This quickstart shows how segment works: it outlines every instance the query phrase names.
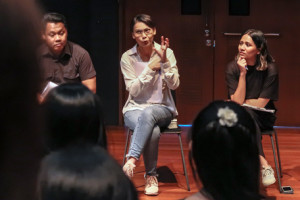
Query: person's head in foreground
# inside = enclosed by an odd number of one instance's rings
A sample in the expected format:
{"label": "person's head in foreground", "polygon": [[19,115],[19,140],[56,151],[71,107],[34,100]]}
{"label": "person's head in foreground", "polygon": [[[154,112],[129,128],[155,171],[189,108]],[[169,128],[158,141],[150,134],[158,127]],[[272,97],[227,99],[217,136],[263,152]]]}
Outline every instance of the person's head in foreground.
{"label": "person's head in foreground", "polygon": [[189,133],[190,147],[190,159],[194,177],[198,183],[201,182],[203,186],[199,193],[193,196],[200,196],[204,199],[227,200],[238,200],[236,199],[251,200],[260,199],[259,190],[259,159],[255,127],[253,120],[246,110],[236,103],[228,101],[214,101],[202,110],[197,116],[194,121],[191,129]]}
{"label": "person's head in foreground", "polygon": [[106,138],[100,101],[97,96],[81,83],[66,83],[53,88],[46,97],[43,103],[46,119],[46,134],[47,146],[52,150],[60,149],[69,145],[72,144],[81,142],[95,144],[97,143],[106,148]]}
{"label": "person's head in foreground", "polygon": [[96,145],[84,144],[76,145],[72,145],[49,154],[43,161],[41,166],[38,184],[38,200],[137,200],[137,194],[135,188],[131,182],[126,176],[117,162],[102,148]]}
{"label": "person's head in foreground", "polygon": [[38,93],[41,82],[39,77],[41,77],[36,54],[40,42],[40,12],[33,0],[0,0],[0,90],[1,96],[0,101],[1,107],[0,111],[1,115],[0,120],[0,169],[1,173],[0,178],[0,200],[32,200],[34,195],[36,179],[39,163],[42,156],[42,152],[39,109],[36,94]]}

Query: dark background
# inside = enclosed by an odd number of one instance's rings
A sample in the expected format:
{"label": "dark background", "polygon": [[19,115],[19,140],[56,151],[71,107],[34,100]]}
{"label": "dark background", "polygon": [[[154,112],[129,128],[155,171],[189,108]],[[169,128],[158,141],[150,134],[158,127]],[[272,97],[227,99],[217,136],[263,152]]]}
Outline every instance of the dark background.
{"label": "dark background", "polygon": [[68,26],[68,39],[84,47],[90,54],[97,73],[97,93],[102,101],[106,124],[111,125],[118,125],[119,116],[119,91],[118,87],[119,61],[118,32],[118,4],[117,0],[41,0],[37,0],[44,12],[57,12],[62,14],[66,17]]}

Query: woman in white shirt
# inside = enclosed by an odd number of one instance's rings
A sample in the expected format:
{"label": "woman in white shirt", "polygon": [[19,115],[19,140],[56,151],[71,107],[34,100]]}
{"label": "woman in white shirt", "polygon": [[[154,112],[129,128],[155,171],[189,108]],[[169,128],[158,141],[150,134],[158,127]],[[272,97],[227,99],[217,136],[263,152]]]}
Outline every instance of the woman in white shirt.
{"label": "woman in white shirt", "polygon": [[170,122],[177,114],[175,104],[171,94],[170,89],[175,90],[179,85],[179,76],[175,57],[172,50],[168,48],[169,46],[169,39],[161,36],[161,45],[154,42],[154,37],[156,34],[156,28],[150,16],[145,14],[139,14],[133,18],[130,29],[132,33],[132,37],[137,43],[134,47],[125,52],[122,56],[120,64],[126,87],[126,89],[129,93],[128,99],[123,108],[124,120],[126,126],[133,130],[133,134],[130,147],[127,156],[127,161],[123,167],[123,170],[127,176],[132,177],[134,168],[142,153],[144,158],[144,162],[146,170],[146,177],[145,195],[158,195],[158,187],[156,167],[157,163],[159,138],[160,138],[160,129],[168,126]]}

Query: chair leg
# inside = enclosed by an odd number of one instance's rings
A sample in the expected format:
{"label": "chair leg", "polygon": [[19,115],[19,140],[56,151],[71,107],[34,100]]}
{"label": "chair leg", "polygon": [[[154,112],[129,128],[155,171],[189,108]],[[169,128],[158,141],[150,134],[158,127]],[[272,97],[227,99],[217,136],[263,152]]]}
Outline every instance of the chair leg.
{"label": "chair leg", "polygon": [[273,135],[270,135],[271,142],[272,146],[274,159],[276,171],[277,175],[279,188],[281,194],[283,192],[282,190],[280,177],[278,164],[277,162],[277,158],[274,145]]}
{"label": "chair leg", "polygon": [[277,136],[277,133],[275,129],[274,128],[275,139],[277,151],[278,160],[280,173],[280,175],[281,179],[283,175],[282,174],[281,162],[279,148]]}
{"label": "chair leg", "polygon": [[123,158],[123,166],[125,163],[126,155],[128,147],[129,139],[129,138],[131,134],[131,131],[128,127],[127,133],[125,147]]}
{"label": "chair leg", "polygon": [[182,164],[183,162],[184,173],[186,180],[187,186],[187,190],[190,191],[190,189],[188,177],[186,167],[184,155],[182,143],[181,136],[181,134],[178,134],[179,141],[181,150]]}

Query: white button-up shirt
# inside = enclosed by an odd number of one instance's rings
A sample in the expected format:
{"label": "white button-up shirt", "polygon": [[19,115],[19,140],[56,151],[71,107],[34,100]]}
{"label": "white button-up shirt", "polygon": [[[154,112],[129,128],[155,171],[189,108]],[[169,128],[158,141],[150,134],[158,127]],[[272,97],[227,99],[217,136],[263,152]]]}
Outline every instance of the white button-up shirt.
{"label": "white button-up shirt", "polygon": [[[176,107],[170,91],[170,89],[174,90],[178,87],[180,82],[179,77],[178,69],[176,63],[176,59],[172,50],[168,48],[167,51],[167,56],[168,62],[164,63],[161,63],[161,71],[154,71],[148,67],[145,67],[141,74],[137,75],[134,67],[136,62],[143,62],[140,56],[137,51],[137,44],[134,47],[128,50],[122,55],[120,64],[126,87],[126,89],[129,93],[128,99],[123,108],[123,114],[130,110],[134,110],[138,109],[142,110],[147,107],[153,105],[153,103],[148,101],[149,93],[153,94],[153,88],[154,82],[158,80],[158,76],[161,76],[162,80],[162,101],[158,104],[165,106],[172,111],[174,117],[178,115]],[[149,63],[158,56],[155,50],[152,54],[148,63]],[[160,48],[160,44],[154,43],[155,48]]]}

